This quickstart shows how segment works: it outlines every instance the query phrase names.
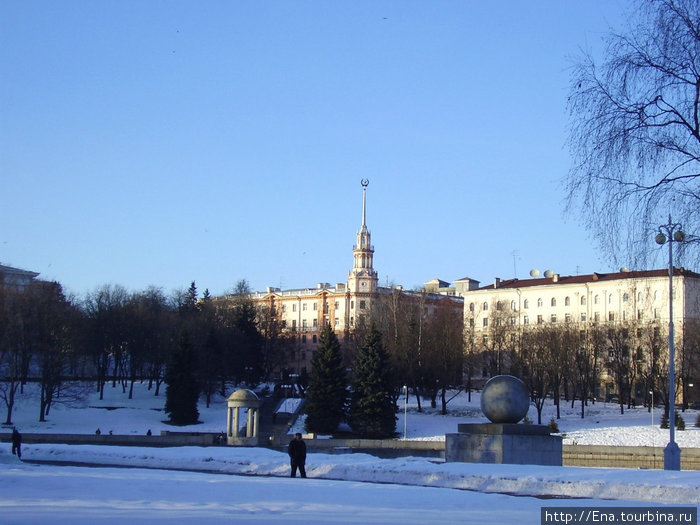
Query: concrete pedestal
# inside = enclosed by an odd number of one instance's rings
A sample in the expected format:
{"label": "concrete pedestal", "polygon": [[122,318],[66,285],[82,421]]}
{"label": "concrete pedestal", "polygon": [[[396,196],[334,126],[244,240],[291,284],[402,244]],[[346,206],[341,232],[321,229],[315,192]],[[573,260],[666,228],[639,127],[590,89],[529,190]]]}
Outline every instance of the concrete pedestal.
{"label": "concrete pedestal", "polygon": [[562,437],[549,435],[549,427],[542,425],[506,424],[488,423],[490,424],[458,424],[458,434],[446,434],[445,453],[445,462],[455,462],[527,464],[558,466],[562,466]]}

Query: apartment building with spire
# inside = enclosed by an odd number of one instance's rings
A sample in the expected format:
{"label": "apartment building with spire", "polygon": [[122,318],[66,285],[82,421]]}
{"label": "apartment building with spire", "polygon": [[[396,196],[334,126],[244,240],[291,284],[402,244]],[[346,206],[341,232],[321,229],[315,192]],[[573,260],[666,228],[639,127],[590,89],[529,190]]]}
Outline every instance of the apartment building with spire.
{"label": "apartment building with spire", "polygon": [[[409,298],[418,296],[418,292],[405,290],[400,287],[389,288],[379,286],[378,274],[374,267],[374,248],[367,222],[367,189],[370,182],[364,178],[361,182],[362,190],[362,211],[360,227],[356,234],[352,250],[353,264],[348,273],[347,281],[334,284],[320,283],[313,287],[283,290],[275,287],[268,287],[266,291],[253,293],[251,297],[258,307],[274,313],[283,331],[294,334],[296,345],[284,366],[287,371],[298,374],[310,371],[312,358],[320,333],[324,326],[330,324],[342,342],[346,342],[351,334],[359,327],[366,326],[372,317],[373,308],[381,297],[396,293]],[[457,310],[462,311],[462,299],[458,297],[447,297],[433,293],[422,294],[426,314],[430,314],[439,302],[447,300]]]}

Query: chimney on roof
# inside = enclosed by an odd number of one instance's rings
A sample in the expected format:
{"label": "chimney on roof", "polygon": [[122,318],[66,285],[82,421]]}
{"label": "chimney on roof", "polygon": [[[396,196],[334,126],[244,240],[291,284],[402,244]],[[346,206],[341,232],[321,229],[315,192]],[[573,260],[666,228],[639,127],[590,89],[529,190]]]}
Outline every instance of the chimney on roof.
{"label": "chimney on roof", "polygon": [[494,280],[494,288],[498,288],[500,286],[501,280],[499,277],[495,277]]}
{"label": "chimney on roof", "polygon": [[555,274],[557,273],[553,274],[552,279],[554,283],[558,282],[559,278],[559,274]]}

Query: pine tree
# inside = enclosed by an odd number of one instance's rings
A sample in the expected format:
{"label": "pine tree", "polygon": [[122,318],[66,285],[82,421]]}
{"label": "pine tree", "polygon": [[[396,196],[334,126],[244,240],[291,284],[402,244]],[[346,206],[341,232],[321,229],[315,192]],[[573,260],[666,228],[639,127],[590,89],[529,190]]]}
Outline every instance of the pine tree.
{"label": "pine tree", "polygon": [[375,438],[386,438],[395,436],[396,420],[394,405],[392,399],[391,374],[388,355],[382,344],[381,334],[376,327],[372,325],[360,350],[354,367],[355,377],[351,399],[349,422],[352,429],[362,437]]}
{"label": "pine tree", "polygon": [[321,333],[318,345],[311,362],[312,368],[310,375],[305,404],[306,420],[305,424],[307,432],[311,432],[319,434],[332,434],[337,430],[338,426],[345,418],[345,413],[347,393],[347,382],[340,344],[336,335],[328,324]]}
{"label": "pine tree", "polygon": [[199,415],[197,405],[199,394],[199,388],[195,374],[195,367],[196,361],[192,342],[186,330],[181,333],[179,344],[166,368],[165,381],[167,383],[166,394],[165,412],[169,415],[171,423],[177,425],[187,425],[197,423]]}

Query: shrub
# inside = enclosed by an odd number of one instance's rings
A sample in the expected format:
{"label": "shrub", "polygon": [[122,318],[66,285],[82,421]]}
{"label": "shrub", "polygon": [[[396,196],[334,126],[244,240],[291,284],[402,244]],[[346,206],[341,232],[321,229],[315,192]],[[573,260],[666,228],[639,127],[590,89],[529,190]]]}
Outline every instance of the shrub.
{"label": "shrub", "polygon": [[551,433],[559,433],[559,428],[557,423],[553,416],[548,425],[549,429]]}

